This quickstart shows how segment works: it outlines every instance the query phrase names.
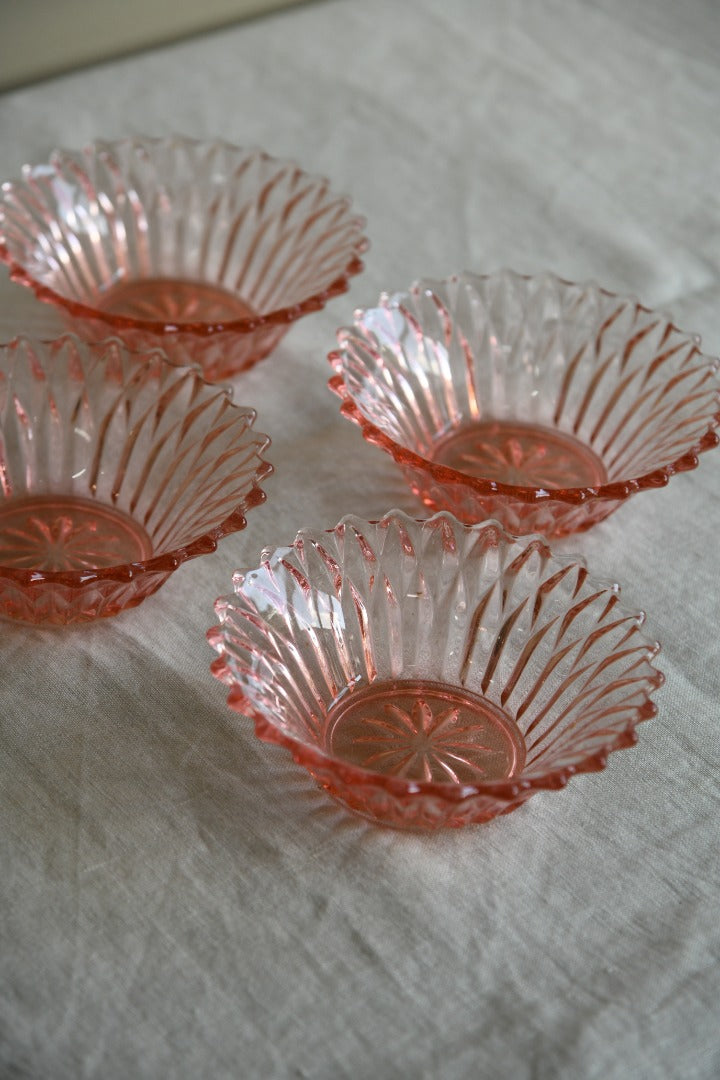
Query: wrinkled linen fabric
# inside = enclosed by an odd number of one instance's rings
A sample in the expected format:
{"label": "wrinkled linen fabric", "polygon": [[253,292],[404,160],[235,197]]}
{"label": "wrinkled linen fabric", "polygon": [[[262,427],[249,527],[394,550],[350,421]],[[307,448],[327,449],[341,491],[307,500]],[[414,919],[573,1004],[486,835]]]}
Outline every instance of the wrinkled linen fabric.
{"label": "wrinkled linen fabric", "polygon": [[[286,752],[257,743],[248,722],[228,712],[204,636],[235,567],[253,564],[263,546],[290,542],[301,525],[332,526],[348,511],[375,518],[391,506],[422,514],[391,459],[362,440],[325,386],[335,329],[383,291],[459,270],[552,270],[571,280],[593,280],[673,314],[680,327],[700,333],[709,354],[720,352],[720,7],[710,1],[532,0],[328,0],[16,90],[0,97],[0,177],[16,176],[25,161],[44,161],[53,146],[77,147],[96,137],[179,132],[263,147],[329,177],[367,217],[372,246],[350,293],[295,325],[276,354],[234,381],[236,401],[258,408],[257,426],[273,438],[266,504],[213,554],[184,565],[154,598],[114,619],[70,630],[0,626],[0,1075],[19,1078],[298,1078],[511,1077],[515,1080],[597,1080],[720,1076],[719,969],[720,655],[717,535],[720,528],[720,449],[662,490],[637,496],[596,529],[555,546],[583,553],[596,577],[620,580],[626,605],[645,609],[667,681],[636,748],[613,756],[605,773],[577,778],[489,825],[426,836],[371,827],[328,801]],[[50,336],[62,326],[55,315],[1,273],[0,331]]]}

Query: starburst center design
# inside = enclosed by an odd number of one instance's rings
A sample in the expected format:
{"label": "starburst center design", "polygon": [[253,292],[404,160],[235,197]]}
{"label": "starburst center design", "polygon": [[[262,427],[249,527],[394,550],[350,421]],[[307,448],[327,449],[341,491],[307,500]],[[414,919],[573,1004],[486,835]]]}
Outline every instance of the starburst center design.
{"label": "starburst center design", "polygon": [[512,421],[491,421],[469,426],[454,433],[437,446],[435,457],[437,461],[468,474],[518,486],[553,489],[569,487],[591,487],[604,483],[607,477],[604,465],[591,449],[570,435],[538,425]]}
{"label": "starburst center design", "polygon": [[511,719],[489,701],[449,688],[417,682],[372,686],[351,696],[331,716],[331,747],[334,754],[370,770],[411,780],[459,783],[508,777],[513,772],[523,751],[521,738]]}
{"label": "starburst center design", "polygon": [[63,572],[106,568],[147,557],[151,550],[149,539],[139,525],[116,510],[81,499],[42,496],[29,500],[10,501],[0,512],[0,564],[19,569],[34,569],[49,572]]}
{"label": "starburst center design", "polygon": [[255,314],[249,306],[223,288],[198,282],[169,278],[150,278],[119,283],[98,296],[97,305],[100,310],[133,318],[170,323],[196,322],[219,323],[250,317]]}

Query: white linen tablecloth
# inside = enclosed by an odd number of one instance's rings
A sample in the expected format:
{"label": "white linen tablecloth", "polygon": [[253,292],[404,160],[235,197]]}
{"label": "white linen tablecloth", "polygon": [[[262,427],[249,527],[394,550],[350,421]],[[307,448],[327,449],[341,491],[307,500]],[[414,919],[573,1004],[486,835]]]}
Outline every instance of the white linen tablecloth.
{"label": "white linen tablecloth", "polygon": [[[204,635],[235,566],[254,563],[262,546],[290,542],[301,525],[332,526],[347,511],[375,517],[391,506],[422,514],[391,459],[364,442],[325,387],[335,328],[384,290],[458,270],[545,269],[634,294],[702,335],[708,353],[720,352],[720,7],[712,0],[506,0],[328,0],[0,96],[0,177],[10,177],[57,146],[78,147],[95,137],[178,132],[260,146],[330,177],[367,217],[372,247],[350,293],[294,326],[276,354],[235,380],[235,399],[258,407],[258,428],[273,436],[267,502],[215,554],[184,565],[154,598],[114,619],[67,631],[0,625],[0,1076],[12,1078],[404,1078],[710,1078],[720,1076],[720,653],[719,614],[720,450],[663,490],[637,496],[602,525],[557,547],[583,552],[595,576],[620,579],[627,606],[645,608],[667,682],[636,749],[614,755],[605,773],[575,778],[564,792],[538,794],[519,811],[485,826],[422,836],[374,828],[331,803],[284,751],[257,743],[247,723],[227,710]],[[61,323],[1,272],[0,332],[51,336]]]}

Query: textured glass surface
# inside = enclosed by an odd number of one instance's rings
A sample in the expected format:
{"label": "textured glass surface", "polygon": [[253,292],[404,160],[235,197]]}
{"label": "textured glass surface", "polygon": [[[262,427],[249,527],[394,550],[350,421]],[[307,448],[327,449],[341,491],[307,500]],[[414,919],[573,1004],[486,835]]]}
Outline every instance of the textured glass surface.
{"label": "textured glass surface", "polygon": [[176,362],[200,362],[207,378],[223,378],[251,365],[271,352],[292,322],[348,288],[350,277],[363,269],[360,256],[367,246],[363,219],[351,213],[349,199],[332,194],[326,179],[307,175],[295,163],[274,159],[259,150],[240,149],[220,141],[206,142],[176,137],[160,139],[134,138],[116,142],[98,141],[79,151],[55,150],[47,164],[24,167],[22,178],[4,183],[0,197],[0,255],[9,265],[13,279],[32,288],[41,299],[60,305],[78,334],[91,341],[114,333],[135,349],[161,346]]}
{"label": "textured glass surface", "polygon": [[413,490],[433,509],[448,509],[469,523],[493,515],[515,532],[569,533],[592,526],[634,493],[664,485],[674,473],[695,468],[699,453],[717,445],[720,416],[720,384],[716,361],[702,355],[698,337],[680,332],[668,318],[593,285],[574,285],[547,273],[529,278],[507,271],[484,277],[467,273],[442,281],[420,281],[406,293],[382,297],[378,307],[357,312],[353,327],[338,331],[339,349],[329,356],[335,373],[329,385],[342,399],[342,413],[360,425],[365,437],[391,454],[402,467]]}
{"label": "textured glass surface", "polygon": [[538,789],[561,787],[574,773],[602,769],[610,752],[634,743],[636,725],[656,712],[649,696],[663,680],[651,663],[659,647],[642,636],[643,615],[622,609],[617,586],[594,582],[579,558],[554,556],[542,539],[510,537],[495,521],[467,527],[446,513],[421,523],[395,511],[376,524],[349,516],[330,532],[302,530],[291,547],[263,551],[259,566],[235,574],[234,594],[216,601],[220,624],[208,632],[219,658],[212,664],[215,675],[230,687],[229,705],[253,719],[260,739],[285,745],[328,791],[352,810],[389,825],[425,828],[481,822],[516,808]]}
{"label": "textured glass surface", "polygon": [[265,499],[258,483],[272,470],[262,456],[270,439],[252,430],[255,410],[233,406],[229,393],[204,381],[197,370],[171,365],[160,352],[134,354],[115,339],[91,346],[69,336],[49,343],[18,339],[0,348],[0,614],[28,621],[65,623],[118,613],[154,592],[184,560],[212,551],[222,536],[245,527],[245,513]]}

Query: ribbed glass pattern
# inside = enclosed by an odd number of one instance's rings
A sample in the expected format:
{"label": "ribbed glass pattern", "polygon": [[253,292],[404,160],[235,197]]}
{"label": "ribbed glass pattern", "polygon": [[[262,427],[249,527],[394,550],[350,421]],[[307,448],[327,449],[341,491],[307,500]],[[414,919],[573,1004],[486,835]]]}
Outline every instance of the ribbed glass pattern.
{"label": "ribbed glass pattern", "polygon": [[34,289],[39,298],[58,304],[71,320],[72,328],[89,340],[117,333],[134,349],[161,345],[177,362],[201,362],[208,377],[225,377],[263,358],[277,343],[293,320],[324,305],[327,299],[347,289],[350,277],[362,269],[360,255],[367,245],[363,219],[351,213],[348,199],[333,194],[326,179],[307,175],[294,163],[272,158],[262,151],[237,148],[221,141],[204,142],[176,137],[160,139],[134,138],[114,142],[98,141],[79,151],[55,150],[47,164],[24,167],[22,178],[4,183],[0,200],[0,251],[16,280]]}
{"label": "ribbed glass pattern", "polygon": [[116,339],[90,346],[71,336],[48,343],[20,339],[0,348],[0,613],[30,620],[66,622],[108,614],[137,603],[156,588],[184,560],[213,550],[221,537],[244,526],[244,514],[265,498],[258,484],[272,469],[262,457],[269,438],[252,430],[255,410],[233,406],[228,392],[205,382],[198,371],[169,364],[161,353],[132,354]]}
{"label": "ribbed glass pattern", "polygon": [[663,679],[651,663],[659,647],[642,636],[643,615],[622,609],[617,586],[594,582],[580,559],[554,556],[541,538],[513,538],[495,521],[470,527],[443,513],[421,523],[395,511],[374,524],[349,516],[331,532],[301,531],[291,547],[264,551],[259,566],[236,574],[234,594],[216,602],[220,624],[208,633],[218,655],[213,672],[231,688],[229,704],[254,719],[259,737],[286,745],[330,792],[353,809],[390,824],[423,827],[478,822],[515,808],[537,789],[561,787],[573,773],[602,768],[610,751],[634,743],[636,724],[655,713],[648,697]]}
{"label": "ribbed glass pattern", "polygon": [[366,438],[391,453],[404,469],[411,485],[430,508],[449,509],[467,522],[494,515],[515,532],[567,533],[591,526],[635,492],[664,485],[674,473],[696,467],[698,453],[718,444],[715,428],[720,421],[720,382],[717,362],[701,354],[698,337],[680,332],[668,318],[593,285],[575,285],[547,273],[529,278],[507,271],[484,277],[467,273],[442,281],[420,281],[406,293],[382,297],[378,307],[358,312],[353,326],[338,331],[340,348],[329,357],[336,373],[330,385],[342,399],[342,412],[360,425]]}

